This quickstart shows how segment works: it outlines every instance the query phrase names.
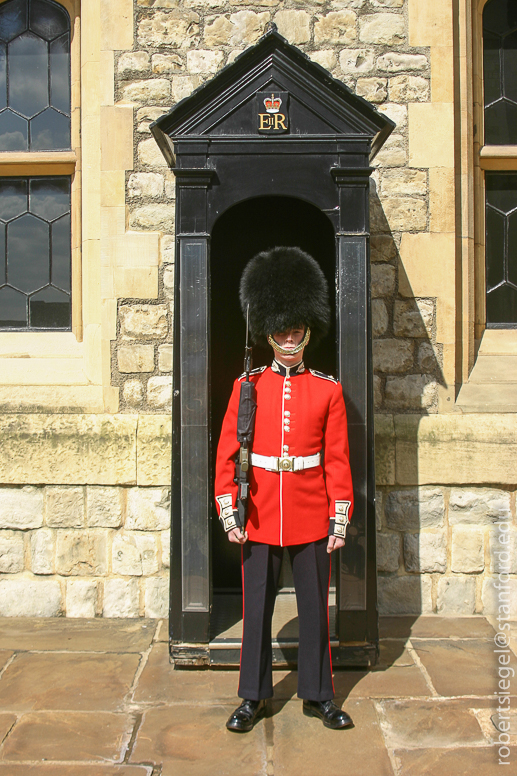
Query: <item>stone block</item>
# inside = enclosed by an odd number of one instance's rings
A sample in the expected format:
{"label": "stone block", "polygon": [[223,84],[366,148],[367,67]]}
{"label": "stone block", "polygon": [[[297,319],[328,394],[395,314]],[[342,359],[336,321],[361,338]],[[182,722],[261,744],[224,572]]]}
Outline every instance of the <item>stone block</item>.
{"label": "stone block", "polygon": [[127,190],[128,196],[132,198],[137,197],[162,197],[164,190],[164,179],[163,175],[156,173],[132,173],[129,179]]}
{"label": "stone block", "polygon": [[[130,415],[86,414],[12,414],[0,416],[0,435],[3,443],[0,449],[0,482],[36,482],[54,484],[66,482],[90,484],[117,484],[134,483],[136,479],[136,417]],[[27,514],[27,501],[22,490],[16,490],[17,510],[7,526],[5,517],[0,527],[17,528],[36,528],[42,525],[42,510],[43,492],[36,499],[39,514]],[[2,504],[2,492],[0,489],[0,516],[4,511]]]}
{"label": "stone block", "polygon": [[378,111],[395,122],[397,131],[399,131],[405,128],[407,124],[407,107],[408,106],[389,102],[391,103],[384,103],[377,108]]}
{"label": "stone block", "polygon": [[378,532],[376,537],[377,553],[377,570],[380,572],[395,572],[399,570],[400,548],[400,538],[398,534],[394,533],[382,533]]}
{"label": "stone block", "polygon": [[417,534],[404,534],[404,559],[406,571],[414,573],[431,573],[435,572],[442,573],[446,572],[447,562],[447,536],[445,531],[435,532],[423,531]]}
{"label": "stone block", "polygon": [[0,583],[0,616],[13,617],[54,617],[62,614],[62,600],[60,583],[56,580],[2,579]]}
{"label": "stone block", "polygon": [[114,290],[113,295],[118,298],[144,299],[151,298],[156,298],[158,295],[158,274],[156,265],[149,267],[115,267],[114,274]]}
{"label": "stone block", "polygon": [[372,77],[367,78],[358,78],[356,84],[356,93],[370,102],[380,104],[387,98],[387,79]]}
{"label": "stone block", "polygon": [[385,197],[382,201],[382,205],[391,230],[394,231],[421,231],[427,229],[427,218],[428,214],[427,203],[424,198],[397,196],[399,197]]}
{"label": "stone block", "polygon": [[393,417],[389,415],[375,414],[375,463],[376,481],[377,485],[393,485],[395,481],[395,440],[393,424]]}
{"label": "stone block", "polygon": [[396,8],[402,8],[404,4],[405,0],[371,0],[372,7]]}
{"label": "stone block", "polygon": [[[232,26],[228,42],[229,46],[234,46],[249,45],[255,43],[264,33],[266,25],[270,18],[269,13],[265,12],[261,13],[256,13],[249,10],[243,10],[232,14],[230,17],[230,22]],[[207,40],[206,31],[205,32],[205,41]]]}
{"label": "stone block", "polygon": [[437,403],[438,395],[438,384],[432,376],[428,375],[417,375],[413,374],[402,377],[390,377],[386,378],[385,395],[387,406],[399,409],[428,409]]}
{"label": "stone block", "polygon": [[160,247],[161,257],[162,263],[166,264],[170,264],[174,263],[175,255],[175,239],[174,235],[162,235],[161,240]]}
{"label": "stone block", "polygon": [[174,9],[170,11],[156,11],[150,16],[142,17],[138,25],[138,43],[146,47],[157,47],[166,46],[174,48],[183,49],[197,46],[199,41],[199,24],[200,18],[197,13],[183,9]]}
{"label": "stone block", "polygon": [[398,52],[389,52],[377,58],[377,68],[382,71],[390,72],[411,71],[421,71],[426,69],[429,65],[426,55],[416,54],[409,54]]}
{"label": "stone block", "polygon": [[121,324],[121,334],[124,339],[162,339],[168,335],[168,329],[167,306],[163,304],[149,305],[151,304],[139,304],[135,305],[127,305],[120,308],[119,313]]}
{"label": "stone block", "polygon": [[443,492],[440,488],[426,487],[392,491],[388,494],[385,501],[385,513],[388,528],[399,531],[408,531],[444,527],[445,505]]}
{"label": "stone block", "polygon": [[76,618],[94,618],[96,614],[98,591],[98,582],[94,580],[81,579],[73,580],[70,579],[66,581],[66,591],[65,608],[67,617]]}
{"label": "stone block", "polygon": [[165,179],[165,194],[166,198],[171,199],[175,199],[176,195],[176,183],[175,179]]}
{"label": "stone block", "polygon": [[161,532],[161,545],[162,551],[161,560],[163,568],[170,568],[170,529]]}
{"label": "stone block", "polygon": [[[0,529],[18,529],[23,530],[37,528],[43,526],[43,489],[30,486],[19,488],[0,488]],[[3,441],[4,448],[6,443],[5,435]]]}
{"label": "stone block", "polygon": [[389,78],[389,101],[405,103],[403,102],[426,101],[429,99],[429,80],[420,76],[400,75]]}
{"label": "stone block", "polygon": [[110,618],[133,618],[139,616],[139,589],[137,580],[133,579],[127,581],[120,579],[109,579],[104,582],[103,616]]}
{"label": "stone block", "polygon": [[[374,235],[370,238],[371,256],[371,262],[388,262],[395,258],[397,252],[396,243],[391,235]],[[383,276],[381,274],[381,281],[383,280]]]}
{"label": "stone block", "polygon": [[373,338],[378,337],[386,333],[388,326],[388,314],[385,302],[381,299],[372,299],[372,328]]}
{"label": "stone block", "polygon": [[[406,140],[401,134],[391,134],[388,138],[382,148],[375,157],[374,164],[379,167],[404,167],[407,162]],[[389,228],[383,230],[389,232]]]}
{"label": "stone block", "polygon": [[131,488],[128,493],[128,510],[125,527],[129,530],[152,531],[166,530],[170,528],[170,492],[168,488]]}
{"label": "stone block", "polygon": [[381,407],[383,402],[382,387],[382,383],[381,379],[378,375],[374,375],[373,378],[374,400],[374,407],[377,409]]}
{"label": "stone block", "polygon": [[170,413],[166,415],[140,415],[137,439],[137,479],[138,485],[161,486],[169,485],[171,481],[171,453],[172,431],[172,420]]}
{"label": "stone block", "polygon": [[484,615],[500,615],[502,623],[508,617],[514,619],[517,608],[517,579],[508,579],[505,581],[501,581],[498,576],[494,577],[485,577],[482,586],[482,603]]}
{"label": "stone block", "polygon": [[462,524],[485,525],[491,525],[499,519],[507,519],[510,514],[510,492],[488,488],[452,488],[449,503],[449,524],[454,525]]}
{"label": "stone block", "polygon": [[163,279],[164,291],[167,297],[172,298],[174,294],[174,266],[168,266],[164,268]]}
{"label": "stone block", "polygon": [[120,345],[117,352],[117,361],[119,371],[123,373],[145,373],[154,371],[154,345],[147,345],[136,344],[134,345]]}
{"label": "stone block", "polygon": [[88,527],[97,528],[119,528],[122,524],[122,501],[123,489],[116,487],[88,486],[86,490],[86,522]]}
{"label": "stone block", "polygon": [[356,28],[357,16],[352,10],[341,10],[339,11],[333,11],[323,16],[317,16],[314,27],[314,40],[315,44],[326,43],[340,44],[342,47],[355,41],[357,37],[357,32]]}
{"label": "stone block", "polygon": [[35,531],[31,535],[31,569],[34,574],[42,575],[51,574],[54,572],[55,533],[46,527]]}
{"label": "stone block", "polygon": [[85,529],[81,530],[61,530],[56,532],[56,573],[68,576],[104,576],[108,571],[107,557],[108,531],[99,529]]}
{"label": "stone block", "polygon": [[19,531],[0,530],[0,573],[16,573],[24,570],[24,544],[23,533]]}
{"label": "stone block", "polygon": [[399,45],[405,42],[405,24],[403,15],[390,13],[377,13],[361,17],[359,21],[359,37],[362,42],[385,45]]}
{"label": "stone block", "polygon": [[[489,539],[490,569],[492,573],[504,573],[517,574],[517,530],[510,528],[511,522],[499,521],[498,525],[490,530]],[[471,531],[474,529],[467,529]]]}
{"label": "stone block", "polygon": [[152,618],[163,618],[168,616],[169,604],[169,582],[168,578],[160,577],[152,577],[145,580],[145,616]]}
{"label": "stone block", "polygon": [[169,101],[171,97],[171,91],[170,82],[166,79],[148,79],[144,80],[140,80],[128,83],[122,86],[121,93],[122,100],[129,103],[146,104],[152,104]]}
{"label": "stone block", "polygon": [[83,487],[72,487],[60,486],[58,487],[47,487],[45,495],[46,499],[46,524],[51,527],[58,528],[79,528],[84,526],[84,512],[85,508]]}
{"label": "stone block", "polygon": [[431,577],[410,575],[412,576],[393,576],[387,577],[379,576],[378,581],[378,591],[379,613],[383,615],[432,613],[431,582]]}
{"label": "stone block", "polygon": [[424,342],[420,344],[418,351],[417,362],[420,369],[425,373],[431,373],[435,371],[440,364],[438,357],[434,350],[433,346],[431,342]]}
{"label": "stone block", "polygon": [[[455,167],[454,120],[455,122],[453,102],[448,103],[423,103],[413,102],[408,105],[409,143],[409,162],[411,167],[446,168],[451,168]],[[432,132],[435,127],[438,131],[439,138]],[[422,136],[423,132],[428,136],[425,140]]]}
{"label": "stone block", "polygon": [[374,67],[374,55],[372,51],[367,49],[343,49],[339,55],[339,61],[341,69],[343,73],[353,75],[367,73],[371,72]]}
{"label": "stone block", "polygon": [[331,49],[325,49],[323,50],[315,51],[309,53],[310,59],[317,63],[323,67],[327,70],[332,71],[336,67],[337,61],[337,56],[335,51]]}
{"label": "stone block", "polygon": [[[138,159],[141,164],[148,167],[161,168],[167,168],[167,163],[154,138],[152,138],[141,141],[138,145]],[[147,127],[146,132],[148,129],[149,122],[145,121],[144,123]],[[165,107],[162,111],[165,112]]]}
{"label": "stone block", "polygon": [[[154,106],[148,106],[137,109],[137,131],[140,133],[146,133],[150,132],[149,125],[161,116],[168,111],[168,107]],[[154,146],[160,151],[155,141]],[[163,160],[163,155],[160,153]]]}
{"label": "stone block", "polygon": [[170,204],[150,204],[136,208],[130,212],[129,221],[130,228],[135,229],[147,229],[159,231],[169,231],[174,228],[174,207]]}
{"label": "stone block", "polygon": [[205,21],[204,36],[204,41],[207,46],[229,45],[229,42],[234,29],[232,22],[225,16],[217,16],[215,17],[210,17]]}
{"label": "stone block", "polygon": [[200,73],[216,73],[218,69],[222,66],[224,55],[223,51],[205,50],[192,50],[187,52],[187,68],[188,72],[197,74]]}
{"label": "stone block", "polygon": [[274,15],[274,22],[277,24],[279,33],[284,37],[292,44],[296,45],[306,43],[310,40],[310,16],[306,11],[290,10],[281,10]]}
{"label": "stone block", "polygon": [[394,373],[405,372],[413,366],[413,344],[410,340],[394,339],[381,339],[373,341],[373,365],[375,370],[387,373]]}
{"label": "stone block", "polygon": [[475,613],[475,578],[471,577],[458,577],[453,576],[440,578],[438,582],[437,601],[437,613],[444,615],[469,615]]}
{"label": "stone block", "polygon": [[140,380],[134,379],[124,381],[123,392],[123,398],[130,407],[139,407],[144,399],[144,388]]}
{"label": "stone block", "polygon": [[172,402],[172,377],[151,377],[148,382],[147,389],[147,400],[150,406],[157,409],[170,409]]}
{"label": "stone block", "polygon": [[172,371],[172,344],[168,344],[164,345],[160,345],[158,348],[158,367],[161,372],[168,372]]}
{"label": "stone block", "polygon": [[425,171],[408,168],[401,169],[387,169],[383,171],[381,179],[381,191],[383,195],[417,194],[425,195],[427,191],[427,175]]}
{"label": "stone block", "polygon": [[396,273],[395,267],[389,264],[374,264],[371,268],[371,292],[372,298],[383,297],[391,295],[395,291]]}
{"label": "stone block", "polygon": [[157,74],[170,73],[174,73],[183,69],[184,65],[182,58],[177,54],[152,54],[152,72]]}
{"label": "stone block", "polygon": [[112,567],[113,573],[128,576],[147,576],[158,571],[159,567],[157,552],[157,541],[155,535],[148,533],[125,533],[115,535],[112,545]]}
{"label": "stone block", "polygon": [[484,570],[484,536],[483,531],[472,527],[468,527],[454,526],[452,530],[451,555],[451,571],[461,573],[476,573]]}
{"label": "stone block", "polygon": [[123,74],[137,72],[144,72],[150,68],[150,57],[148,53],[144,51],[128,51],[130,52],[125,52],[120,55],[117,66],[117,71]]}
{"label": "stone block", "polygon": [[421,337],[431,335],[432,331],[434,316],[434,303],[431,301],[419,299],[404,301],[395,301],[394,310],[394,314],[393,329],[396,336]]}

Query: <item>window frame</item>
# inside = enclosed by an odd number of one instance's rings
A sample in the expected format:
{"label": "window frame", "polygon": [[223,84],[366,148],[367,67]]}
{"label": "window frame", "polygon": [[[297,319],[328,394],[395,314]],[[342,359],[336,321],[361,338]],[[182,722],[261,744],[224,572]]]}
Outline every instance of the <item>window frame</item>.
{"label": "window frame", "polygon": [[[0,177],[65,175],[71,178],[71,330],[78,342],[82,342],[83,334],[82,310],[81,219],[81,176],[80,161],[81,157],[80,108],[80,0],[53,0],[57,5],[61,5],[68,13],[70,18],[70,65],[71,87],[71,151],[0,151]],[[21,330],[25,336],[53,333],[53,329]],[[11,330],[0,329],[0,335],[18,333]],[[70,333],[65,331],[55,331],[56,335]],[[1,5],[9,0],[0,0]]]}

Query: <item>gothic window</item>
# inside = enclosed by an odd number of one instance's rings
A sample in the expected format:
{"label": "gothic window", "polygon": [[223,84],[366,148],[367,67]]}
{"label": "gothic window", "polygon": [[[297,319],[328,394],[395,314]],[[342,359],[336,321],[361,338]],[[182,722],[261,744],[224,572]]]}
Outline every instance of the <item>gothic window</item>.
{"label": "gothic window", "polygon": [[[485,251],[486,273],[486,324],[488,328],[517,328],[517,174],[514,163],[517,152],[517,2],[513,0],[488,0],[483,10],[484,126],[484,137],[483,160],[487,167],[491,158],[500,160],[496,171],[485,172]],[[509,168],[504,170],[505,158]]]}
{"label": "gothic window", "polygon": [[62,175],[35,175],[8,177],[2,171],[2,164],[8,164],[10,155],[22,153],[28,164],[44,151],[50,169],[56,152],[71,150],[70,79],[70,18],[64,8],[51,0],[6,0],[0,7],[0,328],[17,330],[71,329],[71,179]]}

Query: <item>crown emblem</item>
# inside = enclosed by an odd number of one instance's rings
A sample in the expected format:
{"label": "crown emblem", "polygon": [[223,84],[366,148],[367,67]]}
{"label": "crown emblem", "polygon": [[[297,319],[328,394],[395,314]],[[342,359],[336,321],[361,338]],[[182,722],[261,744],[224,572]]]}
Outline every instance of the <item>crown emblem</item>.
{"label": "crown emblem", "polygon": [[271,113],[278,113],[282,104],[282,101],[280,97],[275,97],[274,94],[271,94],[271,97],[265,97],[264,102],[266,112]]}

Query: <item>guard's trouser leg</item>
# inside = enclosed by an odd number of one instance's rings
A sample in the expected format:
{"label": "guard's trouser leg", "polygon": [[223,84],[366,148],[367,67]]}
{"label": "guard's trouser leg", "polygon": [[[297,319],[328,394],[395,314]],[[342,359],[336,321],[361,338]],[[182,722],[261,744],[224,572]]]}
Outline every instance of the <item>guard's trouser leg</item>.
{"label": "guard's trouser leg", "polygon": [[330,649],[328,617],[328,595],[330,576],[330,555],[327,551],[328,538],[307,544],[288,547],[290,555],[297,600],[299,624],[298,675],[298,697],[308,700],[323,701],[332,699],[334,695]]}
{"label": "guard's trouser leg", "polygon": [[243,602],[244,615],[239,688],[238,693],[239,697],[251,700],[259,700],[273,697],[272,671],[271,625],[284,548],[248,541],[242,546]]}

